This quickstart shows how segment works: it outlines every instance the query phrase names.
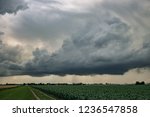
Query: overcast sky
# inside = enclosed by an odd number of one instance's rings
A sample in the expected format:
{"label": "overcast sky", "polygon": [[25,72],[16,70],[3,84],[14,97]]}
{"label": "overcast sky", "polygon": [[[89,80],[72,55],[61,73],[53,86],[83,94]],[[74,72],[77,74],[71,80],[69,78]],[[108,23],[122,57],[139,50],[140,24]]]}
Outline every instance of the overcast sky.
{"label": "overcast sky", "polygon": [[150,82],[150,7],[150,0],[0,0],[0,83],[13,82],[70,82],[87,82],[93,83],[97,82],[128,83],[132,83],[137,80],[148,82]]}

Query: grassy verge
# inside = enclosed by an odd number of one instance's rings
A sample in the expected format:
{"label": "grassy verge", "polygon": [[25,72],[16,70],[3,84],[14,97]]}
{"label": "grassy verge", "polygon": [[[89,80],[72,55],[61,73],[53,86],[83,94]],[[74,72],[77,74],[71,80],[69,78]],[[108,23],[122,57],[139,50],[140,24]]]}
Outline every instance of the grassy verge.
{"label": "grassy verge", "polygon": [[2,90],[0,92],[0,100],[35,100],[36,99],[30,90],[29,87],[25,86],[20,87],[22,86],[14,88]]}
{"label": "grassy verge", "polygon": [[57,99],[53,96],[48,95],[41,91],[37,89],[27,86],[19,86],[17,87],[9,88],[11,87],[6,88],[1,88],[0,91],[0,100],[38,100],[36,99],[41,100],[53,100]]}

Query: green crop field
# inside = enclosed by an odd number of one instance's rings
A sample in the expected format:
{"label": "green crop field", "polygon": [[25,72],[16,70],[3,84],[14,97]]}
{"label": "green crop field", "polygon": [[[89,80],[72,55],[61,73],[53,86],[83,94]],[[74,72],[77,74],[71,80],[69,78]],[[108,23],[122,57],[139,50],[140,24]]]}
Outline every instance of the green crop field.
{"label": "green crop field", "polygon": [[33,85],[29,86],[21,86],[5,88],[1,88],[0,93],[0,100],[53,100],[57,99],[72,100],[83,100],[81,99],[90,100],[150,100],[150,85]]}
{"label": "green crop field", "polygon": [[62,99],[75,99],[79,100],[83,99],[104,100],[140,100],[145,100],[150,99],[150,85],[40,85],[36,85],[32,87],[34,87],[48,94],[52,94],[56,96],[61,98]]}

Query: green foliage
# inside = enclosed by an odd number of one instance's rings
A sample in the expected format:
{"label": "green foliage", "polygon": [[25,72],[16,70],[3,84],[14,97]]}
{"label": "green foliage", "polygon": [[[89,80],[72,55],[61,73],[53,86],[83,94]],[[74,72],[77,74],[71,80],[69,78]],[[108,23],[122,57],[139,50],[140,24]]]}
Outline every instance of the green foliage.
{"label": "green foliage", "polygon": [[75,99],[76,100],[81,100],[83,99],[88,100],[92,99],[93,100],[129,100],[139,100],[150,99],[150,85],[34,85],[33,87],[38,89],[48,94],[51,94],[56,96],[62,99],[66,99],[71,100]]}

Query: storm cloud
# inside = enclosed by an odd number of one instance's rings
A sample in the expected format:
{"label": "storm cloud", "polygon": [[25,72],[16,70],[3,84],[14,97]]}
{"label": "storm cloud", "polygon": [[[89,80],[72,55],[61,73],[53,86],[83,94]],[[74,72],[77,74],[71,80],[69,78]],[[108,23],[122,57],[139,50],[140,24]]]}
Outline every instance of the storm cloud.
{"label": "storm cloud", "polygon": [[[1,64],[1,68],[6,68],[2,71],[8,71],[0,74],[4,76],[19,74],[23,75],[42,76],[51,74],[60,75],[65,75],[69,74],[80,75],[105,74],[123,74],[132,69],[150,67],[150,31],[149,33],[150,27],[150,2],[147,0],[139,1],[141,0],[121,0],[123,1],[115,0],[113,2],[110,0],[90,0],[83,2],[79,0],[54,0],[26,0],[29,8],[16,16],[7,17],[3,17],[3,21],[6,21],[10,23],[9,30],[4,28],[6,30],[5,34],[11,41],[11,39],[17,43],[21,43],[20,46],[10,47],[9,44],[4,45],[1,40],[1,46],[4,47],[0,50]],[[23,55],[22,51],[27,51],[27,53],[32,53],[28,60],[22,61],[21,59]],[[0,14],[10,13],[9,11]],[[9,43],[9,40],[5,40],[6,43]],[[6,53],[11,56],[10,57],[6,56]],[[13,9],[17,7],[9,7]],[[19,49],[21,45],[23,49]],[[24,2],[20,4],[23,5]]]}
{"label": "storm cloud", "polygon": [[23,1],[25,0],[0,0],[0,14],[4,15],[4,14],[8,13],[12,14],[10,13],[15,13],[16,14],[19,10],[23,10],[28,8],[27,5],[28,4]]}
{"label": "storm cloud", "polygon": [[[97,74],[123,74],[129,70],[134,68],[149,67],[150,67],[150,61],[149,63],[150,56],[149,51],[150,53],[150,48],[146,46],[143,45],[143,47],[138,49],[139,50],[134,50],[132,47],[132,42],[134,39],[130,33],[130,27],[126,24],[118,19],[113,19],[112,21],[108,21],[106,20],[105,24],[107,28],[104,33],[100,33],[100,31],[103,31],[102,27],[97,27],[95,24],[94,26],[89,24],[85,28],[85,29],[81,31],[70,39],[69,40],[65,40],[63,44],[61,49],[55,53],[51,55],[49,55],[47,51],[43,50],[37,49],[33,52],[34,58],[33,60],[26,64],[26,69],[29,75],[38,75],[37,73],[45,75],[48,74],[55,74],[59,75],[72,74],[82,75]],[[109,22],[115,22],[113,23],[109,24],[111,23]]]}
{"label": "storm cloud", "polygon": [[5,45],[1,39],[0,42],[0,76],[4,76],[15,75],[22,73],[21,67],[22,69],[21,62],[21,51],[22,53],[21,47],[18,46],[14,47],[8,46],[6,43]]}
{"label": "storm cloud", "polygon": [[5,34],[4,33],[4,32],[0,32],[0,36]]}

